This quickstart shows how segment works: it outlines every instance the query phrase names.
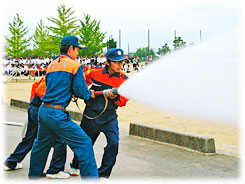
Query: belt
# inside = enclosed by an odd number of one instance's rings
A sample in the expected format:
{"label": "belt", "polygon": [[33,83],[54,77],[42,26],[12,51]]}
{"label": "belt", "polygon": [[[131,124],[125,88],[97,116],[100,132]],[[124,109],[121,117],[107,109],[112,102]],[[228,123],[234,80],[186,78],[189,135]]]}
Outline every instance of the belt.
{"label": "belt", "polygon": [[66,107],[60,105],[56,105],[47,103],[44,103],[44,106],[50,108],[58,109],[66,111]]}

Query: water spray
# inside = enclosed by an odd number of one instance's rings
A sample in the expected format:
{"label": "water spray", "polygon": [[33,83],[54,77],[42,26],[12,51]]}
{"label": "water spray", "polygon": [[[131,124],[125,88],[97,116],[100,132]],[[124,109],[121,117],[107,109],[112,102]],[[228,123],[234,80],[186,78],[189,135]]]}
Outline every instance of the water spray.
{"label": "water spray", "polygon": [[166,112],[172,112],[190,116],[229,123],[238,123],[239,116],[238,111],[239,67],[239,34],[236,30],[218,38],[205,42],[184,48],[165,56],[131,77],[120,86],[118,90],[119,94],[131,100],[153,107],[160,109]]}

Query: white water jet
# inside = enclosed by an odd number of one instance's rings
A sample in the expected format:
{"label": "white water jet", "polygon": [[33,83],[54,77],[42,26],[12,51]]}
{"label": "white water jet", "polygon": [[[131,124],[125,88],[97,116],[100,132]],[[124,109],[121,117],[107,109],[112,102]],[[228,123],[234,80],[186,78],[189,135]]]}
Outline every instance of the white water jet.
{"label": "white water jet", "polygon": [[237,31],[233,31],[216,39],[184,48],[160,59],[140,72],[134,75],[121,85],[118,91],[120,94],[130,99],[150,106],[159,108],[165,111],[172,112],[203,118],[234,123],[238,123],[238,99],[239,77],[238,71],[239,63],[239,35]]}

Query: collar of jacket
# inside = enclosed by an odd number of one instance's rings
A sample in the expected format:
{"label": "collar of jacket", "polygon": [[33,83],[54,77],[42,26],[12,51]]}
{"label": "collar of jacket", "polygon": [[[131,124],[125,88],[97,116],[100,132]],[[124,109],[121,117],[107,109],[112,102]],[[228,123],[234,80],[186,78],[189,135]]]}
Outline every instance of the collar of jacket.
{"label": "collar of jacket", "polygon": [[71,59],[72,59],[70,55],[63,53],[59,55],[58,55],[53,58],[53,60],[57,59],[59,57],[66,56],[70,58]]}

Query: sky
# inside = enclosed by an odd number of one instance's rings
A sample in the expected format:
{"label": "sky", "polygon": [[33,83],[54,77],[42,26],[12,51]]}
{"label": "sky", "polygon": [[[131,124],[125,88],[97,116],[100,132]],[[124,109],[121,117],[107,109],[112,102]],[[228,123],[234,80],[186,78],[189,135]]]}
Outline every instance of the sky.
{"label": "sky", "polygon": [[239,28],[241,19],[241,9],[239,1],[213,0],[198,1],[186,0],[184,2],[179,0],[171,0],[171,2],[164,0],[152,0],[148,1],[142,0],[126,0],[122,1],[108,0],[91,0],[87,1],[81,0],[7,0],[1,7],[1,44],[4,40],[3,35],[10,35],[8,28],[16,13],[20,13],[20,17],[29,29],[28,37],[33,34],[38,23],[42,18],[47,26],[52,24],[48,21],[47,17],[58,17],[57,11],[58,5],[65,4],[67,8],[71,7],[75,12],[75,16],[82,20],[84,19],[84,14],[89,14],[92,19],[100,20],[101,32],[106,32],[106,40],[111,36],[117,41],[119,47],[119,30],[121,30],[121,47],[125,53],[131,52],[135,52],[137,48],[148,47],[148,29],[150,33],[150,47],[157,51],[160,47],[166,43],[172,48],[175,30],[177,36],[181,36],[187,44],[194,43],[211,39],[216,36],[235,28]]}

